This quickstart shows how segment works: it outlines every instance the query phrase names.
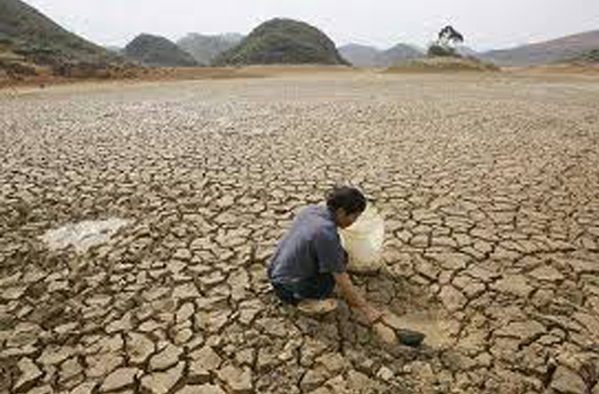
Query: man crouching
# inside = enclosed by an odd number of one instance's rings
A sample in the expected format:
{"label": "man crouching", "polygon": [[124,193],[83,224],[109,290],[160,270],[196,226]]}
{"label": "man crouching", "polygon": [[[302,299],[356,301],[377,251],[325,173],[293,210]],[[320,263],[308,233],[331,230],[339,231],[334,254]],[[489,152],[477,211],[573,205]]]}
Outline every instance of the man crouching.
{"label": "man crouching", "polygon": [[346,270],[347,254],[341,244],[338,228],[345,228],[353,224],[366,208],[366,199],[360,191],[353,187],[335,187],[327,196],[326,206],[310,205],[302,209],[294,220],[289,230],[280,241],[268,267],[268,275],[276,294],[283,302],[295,305],[303,312],[315,314],[330,312],[336,308],[337,300],[330,298],[336,284],[350,306],[362,312],[370,324],[381,318],[381,313],[367,302],[354,286]]}

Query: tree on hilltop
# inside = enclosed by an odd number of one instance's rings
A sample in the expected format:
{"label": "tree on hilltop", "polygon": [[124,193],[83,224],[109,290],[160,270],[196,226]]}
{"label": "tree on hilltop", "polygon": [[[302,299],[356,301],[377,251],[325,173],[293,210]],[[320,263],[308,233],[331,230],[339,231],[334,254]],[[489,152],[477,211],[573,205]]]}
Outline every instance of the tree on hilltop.
{"label": "tree on hilltop", "polygon": [[430,45],[428,51],[428,57],[435,57],[440,56],[443,57],[460,57],[455,48],[456,45],[464,42],[464,36],[451,25],[446,25],[438,34],[437,40]]}

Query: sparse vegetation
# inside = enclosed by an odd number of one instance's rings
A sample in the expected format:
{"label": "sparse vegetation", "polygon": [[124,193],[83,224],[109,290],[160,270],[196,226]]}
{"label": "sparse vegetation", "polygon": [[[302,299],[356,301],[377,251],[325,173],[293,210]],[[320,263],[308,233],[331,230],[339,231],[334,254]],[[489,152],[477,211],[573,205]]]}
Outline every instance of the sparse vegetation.
{"label": "sparse vegetation", "polygon": [[588,51],[572,59],[572,61],[576,62],[577,63],[586,63],[584,64],[593,63],[599,63],[599,49],[594,49],[589,51]]}
{"label": "sparse vegetation", "polygon": [[460,55],[456,52],[455,48],[449,47],[444,47],[435,43],[434,43],[429,46],[427,53],[427,57],[460,57]]}
{"label": "sparse vegetation", "polygon": [[458,71],[499,71],[500,69],[491,63],[483,62],[473,57],[450,57],[446,56],[442,57],[420,59],[416,59],[403,62],[387,69],[386,72],[392,73],[399,72],[435,72]]}

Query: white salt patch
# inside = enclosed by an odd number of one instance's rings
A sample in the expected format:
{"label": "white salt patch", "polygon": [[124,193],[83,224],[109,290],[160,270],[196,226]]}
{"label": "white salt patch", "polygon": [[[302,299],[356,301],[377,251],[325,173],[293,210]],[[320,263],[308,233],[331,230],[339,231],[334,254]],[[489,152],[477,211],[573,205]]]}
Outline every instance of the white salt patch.
{"label": "white salt patch", "polygon": [[85,253],[89,248],[106,242],[121,228],[132,221],[113,217],[109,219],[98,221],[84,221],[77,223],[70,223],[56,229],[50,230],[40,238],[47,243],[49,248],[53,250],[60,250],[72,245],[78,253]]}

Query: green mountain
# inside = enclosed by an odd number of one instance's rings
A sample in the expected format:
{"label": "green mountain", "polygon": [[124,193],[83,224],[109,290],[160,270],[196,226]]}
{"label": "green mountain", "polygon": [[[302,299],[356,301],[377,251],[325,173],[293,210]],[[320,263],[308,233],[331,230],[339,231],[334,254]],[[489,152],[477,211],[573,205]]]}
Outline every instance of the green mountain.
{"label": "green mountain", "polygon": [[19,0],[0,0],[0,53],[12,53],[21,56],[23,60],[38,64],[49,65],[108,62],[116,60],[119,58],[105,49],[86,40],[66,30],[34,8]]}
{"label": "green mountain", "polygon": [[147,66],[154,67],[190,67],[198,65],[194,58],[171,41],[163,37],[147,34],[141,34],[131,41],[125,48],[123,52],[126,57]]}
{"label": "green mountain", "polygon": [[213,63],[217,65],[275,64],[322,64],[333,65],[348,64],[338,52],[333,41],[318,29],[306,23],[289,19],[281,19],[277,18],[266,22],[256,28],[237,46],[219,55]]}

